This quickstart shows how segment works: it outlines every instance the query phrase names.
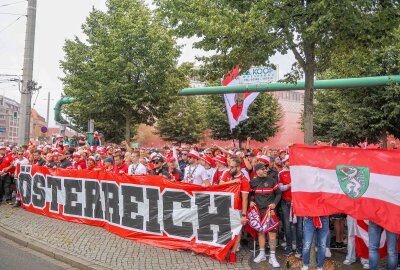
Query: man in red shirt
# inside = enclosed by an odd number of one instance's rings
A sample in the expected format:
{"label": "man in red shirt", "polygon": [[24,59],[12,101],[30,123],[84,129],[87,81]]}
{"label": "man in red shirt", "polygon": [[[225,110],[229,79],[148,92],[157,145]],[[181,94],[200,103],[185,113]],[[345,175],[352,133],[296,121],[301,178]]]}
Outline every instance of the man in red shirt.
{"label": "man in red shirt", "polygon": [[[248,204],[248,195],[250,191],[250,185],[247,179],[241,171],[242,167],[242,163],[240,159],[236,157],[231,157],[229,164],[229,171],[224,173],[219,184],[221,185],[225,184],[240,183],[241,187],[241,207],[242,205],[240,222],[244,225],[246,224],[246,215]],[[231,263],[236,263],[236,251],[239,246],[240,242],[240,237],[241,233],[239,233],[231,251],[229,261]]]}
{"label": "man in red shirt", "polygon": [[119,155],[115,155],[114,160],[115,165],[113,171],[114,173],[119,174],[128,174],[128,168],[124,160],[123,156]]}
{"label": "man in red shirt", "polygon": [[13,161],[16,159],[16,155],[13,154],[13,152],[6,154],[5,150],[7,150],[3,147],[1,147],[0,150],[0,156],[2,160],[2,161],[0,165],[0,203],[2,202],[3,196],[4,196],[7,203],[11,205],[11,197],[12,193],[11,184],[12,184],[14,171],[15,169],[13,165]]}
{"label": "man in red shirt", "polygon": [[[279,188],[282,193],[282,198],[281,205],[283,220],[284,229],[286,241],[286,248],[284,254],[285,256],[289,256],[294,248],[295,246],[296,251],[295,256],[300,259],[302,255],[303,232],[303,228],[302,224],[303,222],[302,217],[295,217],[293,214],[292,208],[291,183],[291,179],[289,167],[290,166],[288,156],[283,161],[284,168],[279,174]],[[292,245],[293,241],[292,237],[293,229],[295,230],[296,240],[296,246]]]}

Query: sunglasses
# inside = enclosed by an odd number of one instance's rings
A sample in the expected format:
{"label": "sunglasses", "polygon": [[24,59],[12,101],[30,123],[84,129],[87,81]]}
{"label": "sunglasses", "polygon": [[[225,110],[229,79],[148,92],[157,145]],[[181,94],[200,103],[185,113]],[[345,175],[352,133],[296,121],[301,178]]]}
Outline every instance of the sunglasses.
{"label": "sunglasses", "polygon": [[16,155],[23,155],[23,153],[19,153]]}
{"label": "sunglasses", "polygon": [[188,156],[188,159],[192,159],[193,157],[192,156]]}
{"label": "sunglasses", "polygon": [[206,153],[206,155],[212,155],[212,153]]}
{"label": "sunglasses", "polygon": [[239,166],[229,166],[230,169],[237,168]]}

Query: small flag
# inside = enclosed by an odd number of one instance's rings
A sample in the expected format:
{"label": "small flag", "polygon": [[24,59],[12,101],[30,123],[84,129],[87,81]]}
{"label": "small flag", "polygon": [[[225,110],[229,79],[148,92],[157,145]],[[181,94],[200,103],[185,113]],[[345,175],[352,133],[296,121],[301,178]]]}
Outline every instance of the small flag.
{"label": "small flag", "polygon": [[[242,121],[248,119],[247,111],[250,105],[255,99],[259,93],[245,92],[247,93],[225,94],[224,96],[229,122],[230,127],[231,131]],[[238,76],[240,71],[239,66],[230,71],[227,75],[222,82],[222,86],[231,86],[238,85],[239,81]]]}

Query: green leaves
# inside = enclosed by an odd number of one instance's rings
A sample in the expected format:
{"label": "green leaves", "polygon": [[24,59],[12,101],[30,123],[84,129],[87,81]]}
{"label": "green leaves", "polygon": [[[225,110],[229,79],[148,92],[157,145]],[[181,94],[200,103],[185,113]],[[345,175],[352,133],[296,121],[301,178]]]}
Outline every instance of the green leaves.
{"label": "green leaves", "polygon": [[207,113],[208,127],[212,132],[212,139],[229,140],[236,139],[240,141],[244,141],[249,137],[257,141],[265,141],[274,136],[279,131],[279,127],[278,123],[281,117],[281,112],[278,101],[272,95],[265,93],[260,93],[253,103],[250,105],[248,113],[249,119],[242,122],[231,132],[229,126],[225,103],[222,96],[211,96],[207,97]]}
{"label": "green leaves", "polygon": [[61,63],[65,76],[63,80],[65,94],[77,98],[77,103],[67,108],[67,112],[81,128],[85,129],[87,120],[91,118],[96,119],[96,127],[102,128],[104,132],[117,136],[115,130],[122,130],[116,127],[125,126],[125,140],[130,140],[132,128],[140,123],[153,124],[161,114],[165,107],[176,99],[176,90],[187,82],[182,76],[176,67],[177,59],[180,53],[171,33],[141,0],[108,0],[107,5],[107,11],[92,10],[82,28],[87,37],[85,43],[77,38],[73,40],[67,40],[64,47],[66,57]]}

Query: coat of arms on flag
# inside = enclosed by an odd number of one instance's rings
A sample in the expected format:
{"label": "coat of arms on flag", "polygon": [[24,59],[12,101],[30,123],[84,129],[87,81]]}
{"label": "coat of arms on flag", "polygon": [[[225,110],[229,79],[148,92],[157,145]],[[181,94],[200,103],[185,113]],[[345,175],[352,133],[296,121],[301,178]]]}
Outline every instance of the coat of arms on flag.
{"label": "coat of arms on flag", "polygon": [[336,168],[336,172],[340,186],[344,193],[350,197],[356,199],[361,197],[367,190],[369,185],[370,171],[369,167],[350,166],[346,166],[338,165]]}

